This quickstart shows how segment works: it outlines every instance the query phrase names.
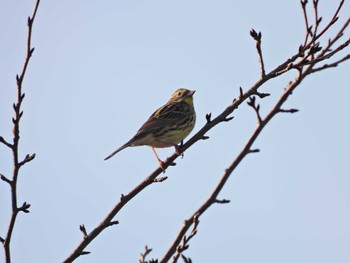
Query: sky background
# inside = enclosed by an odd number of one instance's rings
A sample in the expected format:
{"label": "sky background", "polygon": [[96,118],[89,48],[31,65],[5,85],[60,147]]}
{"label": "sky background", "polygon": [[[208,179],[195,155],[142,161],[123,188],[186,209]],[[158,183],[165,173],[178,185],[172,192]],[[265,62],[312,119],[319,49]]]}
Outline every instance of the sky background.
{"label": "sky background", "polygon": [[[304,23],[299,1],[101,1],[42,1],[34,25],[32,42],[35,49],[23,86],[26,95],[23,106],[24,113],[21,124],[20,157],[36,152],[36,159],[21,170],[18,186],[19,203],[26,201],[31,204],[30,214],[19,214],[12,242],[12,262],[62,262],[83,238],[78,226],[84,224],[89,232],[101,221],[119,199],[120,195],[128,193],[158,166],[155,157],[149,147],[128,148],[106,162],[102,159],[130,139],[151,113],[166,102],[173,91],[180,87],[196,90],[194,98],[197,115],[197,123],[192,135],[205,124],[205,114],[212,113],[213,117],[222,112],[238,94],[240,85],[245,91],[259,79],[259,67],[254,42],[249,35],[251,27],[263,33],[263,49],[267,72],[272,69],[294,53],[304,39]],[[300,109],[296,114],[281,114],[275,117],[253,145],[262,152],[246,157],[234,172],[219,197],[231,200],[229,204],[213,206],[201,217],[197,235],[191,240],[189,250],[184,253],[195,262],[231,262],[242,263],[265,262],[350,262],[350,144],[349,99],[350,65],[348,61],[340,67],[309,76],[291,96],[285,107]],[[208,133],[209,140],[198,142],[185,152],[185,157],[177,160],[177,166],[167,169],[168,180],[150,186],[129,203],[116,217],[120,224],[106,230],[86,248],[91,254],[80,258],[75,262],[137,262],[146,245],[154,249],[148,259],[161,257],[173,241],[183,223],[206,199],[216,185],[226,168],[240,151],[256,125],[255,113],[245,103],[233,114],[234,120],[217,126]],[[0,3],[1,40],[0,47],[0,134],[11,141],[13,106],[16,92],[15,75],[21,71],[25,55],[27,31],[26,22],[34,7],[34,1],[4,1]],[[260,102],[262,114],[268,112],[288,81],[294,78],[295,71],[266,84],[260,91],[274,94]],[[4,236],[10,217],[10,193],[7,185],[0,182],[0,236]],[[3,144],[0,148],[0,172],[10,177],[12,169],[12,155]],[[320,13],[323,17],[323,25],[330,19],[338,1],[320,1]],[[172,148],[157,151],[163,160],[174,152]],[[341,15],[348,18],[350,6],[346,3]]]}

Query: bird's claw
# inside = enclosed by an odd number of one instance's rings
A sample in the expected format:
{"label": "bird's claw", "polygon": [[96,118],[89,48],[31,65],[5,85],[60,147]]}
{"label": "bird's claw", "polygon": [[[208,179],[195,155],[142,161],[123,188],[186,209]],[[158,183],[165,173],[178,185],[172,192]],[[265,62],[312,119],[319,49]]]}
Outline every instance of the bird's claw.
{"label": "bird's claw", "polygon": [[180,148],[183,144],[183,142],[181,142],[180,146],[176,145],[174,146],[175,148],[175,152],[179,157],[180,155],[182,159],[184,156],[184,152],[180,152]]}

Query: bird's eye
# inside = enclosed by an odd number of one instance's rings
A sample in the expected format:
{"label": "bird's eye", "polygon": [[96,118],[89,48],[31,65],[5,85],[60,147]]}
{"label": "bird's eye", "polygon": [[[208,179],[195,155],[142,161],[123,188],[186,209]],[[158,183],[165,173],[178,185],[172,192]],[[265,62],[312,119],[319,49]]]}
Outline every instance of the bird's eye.
{"label": "bird's eye", "polygon": [[179,93],[178,91],[178,96],[181,96],[182,94],[181,90]]}

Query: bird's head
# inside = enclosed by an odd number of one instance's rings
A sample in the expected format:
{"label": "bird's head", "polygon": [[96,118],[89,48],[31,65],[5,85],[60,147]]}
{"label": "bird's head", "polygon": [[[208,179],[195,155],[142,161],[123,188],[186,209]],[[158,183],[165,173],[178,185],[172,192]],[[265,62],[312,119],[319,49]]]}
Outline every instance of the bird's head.
{"label": "bird's head", "polygon": [[182,101],[188,104],[193,105],[193,95],[195,92],[195,90],[190,90],[182,88],[177,90],[171,95],[171,96],[168,102],[182,102]]}

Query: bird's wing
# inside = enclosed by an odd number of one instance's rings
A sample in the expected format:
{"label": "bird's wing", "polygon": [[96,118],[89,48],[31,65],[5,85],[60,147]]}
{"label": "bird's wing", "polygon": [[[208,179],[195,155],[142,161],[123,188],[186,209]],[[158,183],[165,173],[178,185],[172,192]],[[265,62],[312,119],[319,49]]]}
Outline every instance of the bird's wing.
{"label": "bird's wing", "polygon": [[159,129],[163,127],[171,126],[177,123],[183,119],[186,118],[186,112],[183,111],[182,107],[183,107],[182,103],[170,103],[172,104],[167,104],[155,111],[149,118],[142,126],[138,131],[135,137],[141,136],[143,134],[148,134],[158,130]]}

